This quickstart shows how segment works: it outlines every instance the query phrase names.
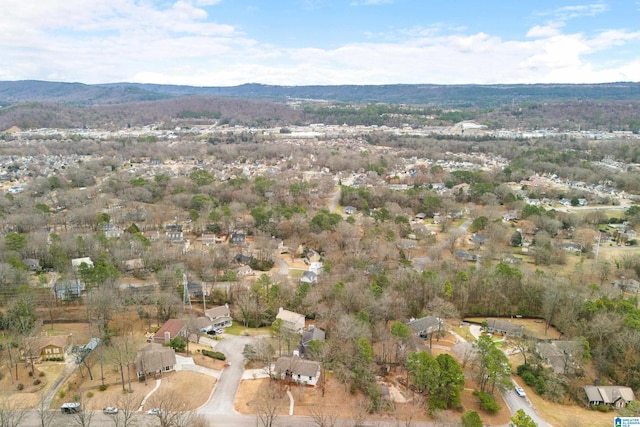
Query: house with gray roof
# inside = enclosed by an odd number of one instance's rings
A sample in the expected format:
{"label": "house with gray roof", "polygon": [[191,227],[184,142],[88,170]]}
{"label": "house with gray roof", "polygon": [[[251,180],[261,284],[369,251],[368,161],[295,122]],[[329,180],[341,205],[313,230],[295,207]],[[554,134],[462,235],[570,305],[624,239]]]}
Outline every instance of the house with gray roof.
{"label": "house with gray roof", "polygon": [[283,380],[290,380],[299,383],[314,386],[318,383],[321,373],[321,363],[303,359],[295,355],[293,356],[282,356],[276,360],[274,372],[276,377]]}
{"label": "house with gray roof", "polygon": [[172,348],[156,343],[151,343],[144,346],[138,353],[134,361],[135,370],[139,379],[160,373],[172,371],[174,370],[176,363],[176,357],[175,352]]}
{"label": "house with gray roof", "polygon": [[310,342],[313,341],[325,342],[325,331],[310,324],[308,330],[304,331],[302,335],[298,349],[300,356],[306,358],[307,354],[307,350]]}
{"label": "house with gray roof", "polygon": [[502,319],[489,318],[486,320],[487,324],[487,332],[492,333],[511,336],[519,337],[524,335],[524,326],[511,321]]}
{"label": "house with gray roof", "polygon": [[590,405],[606,405],[616,409],[624,408],[631,401],[635,400],[635,396],[632,389],[629,387],[615,386],[585,386],[584,389]]}
{"label": "house with gray roof", "polygon": [[304,329],[305,323],[305,316],[301,314],[286,310],[280,307],[278,314],[276,315],[276,319],[281,319],[283,322],[282,326],[287,329],[296,333],[302,333]]}
{"label": "house with gray roof", "polygon": [[228,303],[220,306],[213,307],[205,311],[205,316],[211,320],[213,328],[224,328],[232,326],[232,319]]}
{"label": "house with gray roof", "polygon": [[412,319],[406,324],[414,333],[422,338],[427,338],[433,333],[443,329],[443,321],[441,318],[434,316],[428,316],[418,319]]}

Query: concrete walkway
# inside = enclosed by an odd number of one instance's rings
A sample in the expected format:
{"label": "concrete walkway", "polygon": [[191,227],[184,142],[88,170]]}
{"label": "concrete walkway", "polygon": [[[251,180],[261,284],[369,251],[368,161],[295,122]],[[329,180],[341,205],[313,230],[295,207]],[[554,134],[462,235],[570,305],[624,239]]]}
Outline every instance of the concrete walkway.
{"label": "concrete walkway", "polygon": [[141,402],[140,406],[138,410],[138,411],[142,411],[146,402],[149,398],[154,393],[157,391],[161,384],[161,379],[158,379],[157,378],[155,387],[145,396]]}

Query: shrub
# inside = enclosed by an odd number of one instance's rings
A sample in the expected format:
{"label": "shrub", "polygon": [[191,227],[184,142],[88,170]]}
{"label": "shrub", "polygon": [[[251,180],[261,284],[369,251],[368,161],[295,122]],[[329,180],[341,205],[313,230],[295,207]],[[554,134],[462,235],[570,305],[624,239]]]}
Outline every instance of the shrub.
{"label": "shrub", "polygon": [[471,410],[464,413],[461,420],[462,422],[463,427],[482,427],[482,421],[479,415],[476,411]]}
{"label": "shrub", "polygon": [[223,361],[226,360],[226,356],[222,353],[220,352],[203,349],[202,354],[208,357]]}
{"label": "shrub", "polygon": [[500,411],[500,407],[495,400],[494,396],[488,393],[484,392],[480,392],[474,391],[474,395],[478,396],[480,403],[480,407],[485,411],[490,414],[494,414]]}
{"label": "shrub", "polygon": [[17,385],[17,390],[21,391],[22,390],[24,389],[24,384],[20,383],[18,384]]}
{"label": "shrub", "polygon": [[44,377],[45,375],[44,371],[40,371],[38,375],[40,377]]}
{"label": "shrub", "polygon": [[33,382],[33,384],[37,386],[37,385],[41,384],[41,380],[39,379],[35,379]]}
{"label": "shrub", "polygon": [[98,391],[106,391],[108,387],[109,386],[105,384],[101,384],[98,389],[100,390]]}
{"label": "shrub", "polygon": [[33,377],[34,376],[34,372],[33,371],[29,371],[28,374],[29,377]]}
{"label": "shrub", "polygon": [[611,408],[609,406],[605,405],[592,405],[592,409],[594,409],[600,412],[604,412],[605,413],[609,412]]}
{"label": "shrub", "polygon": [[64,399],[65,395],[66,397],[66,392],[64,390],[60,390],[58,393],[60,399]]}
{"label": "shrub", "polygon": [[87,393],[87,398],[92,398],[94,395],[94,393],[90,391]]}

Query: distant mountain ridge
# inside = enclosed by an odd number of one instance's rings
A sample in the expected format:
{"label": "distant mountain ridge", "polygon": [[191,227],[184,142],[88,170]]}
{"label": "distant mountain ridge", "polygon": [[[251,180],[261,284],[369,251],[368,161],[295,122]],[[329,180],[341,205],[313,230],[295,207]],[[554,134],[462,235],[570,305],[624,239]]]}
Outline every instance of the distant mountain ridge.
{"label": "distant mountain ridge", "polygon": [[292,86],[278,86],[253,83],[227,87],[207,87],[134,83],[86,84],[25,80],[21,81],[0,81],[0,105],[28,102],[56,102],[87,105],[115,104],[156,100],[190,95],[274,100],[307,99],[357,103],[394,103],[454,106],[478,106],[511,103],[574,100],[640,100],[640,82],[625,82],[594,84],[547,84],[463,85],[407,84],[378,85]]}

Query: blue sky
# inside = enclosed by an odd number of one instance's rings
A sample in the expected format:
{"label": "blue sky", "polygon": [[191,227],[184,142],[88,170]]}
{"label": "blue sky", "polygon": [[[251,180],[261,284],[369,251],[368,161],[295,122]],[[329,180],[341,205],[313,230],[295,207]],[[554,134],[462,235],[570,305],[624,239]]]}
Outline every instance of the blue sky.
{"label": "blue sky", "polygon": [[443,84],[538,83],[591,83],[617,81],[640,81],[640,0],[585,1],[511,0],[193,0],[0,0],[0,80],[33,79],[90,83],[133,82],[220,86],[254,83],[293,85],[428,83]]}

